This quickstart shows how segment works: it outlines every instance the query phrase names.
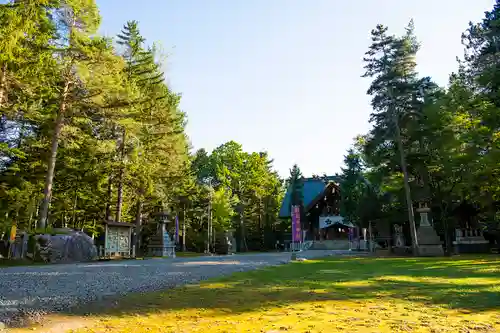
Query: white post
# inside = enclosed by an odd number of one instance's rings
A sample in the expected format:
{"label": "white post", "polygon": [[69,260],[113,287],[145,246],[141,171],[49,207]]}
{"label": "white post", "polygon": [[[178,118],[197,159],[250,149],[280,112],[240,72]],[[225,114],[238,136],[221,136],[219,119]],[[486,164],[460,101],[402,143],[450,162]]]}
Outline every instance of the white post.
{"label": "white post", "polygon": [[372,243],[373,243],[372,232],[372,223],[370,220],[369,225],[369,247],[371,253],[372,251],[373,253],[374,247]]}
{"label": "white post", "polygon": [[368,245],[367,232],[367,228],[363,228],[362,233],[363,231],[363,250],[369,250]]}
{"label": "white post", "polygon": [[[134,228],[129,228],[129,244],[133,243],[132,242],[132,229]],[[135,258],[135,246],[136,245],[132,244],[132,249],[131,247],[132,254],[132,258]],[[130,257],[130,253],[129,251],[129,255]]]}

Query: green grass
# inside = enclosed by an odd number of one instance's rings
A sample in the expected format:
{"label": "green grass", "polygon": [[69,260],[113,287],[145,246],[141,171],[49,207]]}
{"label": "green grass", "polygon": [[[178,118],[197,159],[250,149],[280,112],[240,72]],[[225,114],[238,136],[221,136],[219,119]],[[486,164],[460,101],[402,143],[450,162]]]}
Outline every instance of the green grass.
{"label": "green grass", "polygon": [[496,256],[468,257],[448,258],[372,258],[340,257],[301,262],[244,273],[171,290],[146,294],[135,294],[113,302],[103,302],[75,311],[72,315],[75,320],[85,318],[91,321],[89,327],[74,332],[105,332],[109,333],[128,332],[142,333],[147,332],[334,332],[434,332],[500,332],[500,258]]}

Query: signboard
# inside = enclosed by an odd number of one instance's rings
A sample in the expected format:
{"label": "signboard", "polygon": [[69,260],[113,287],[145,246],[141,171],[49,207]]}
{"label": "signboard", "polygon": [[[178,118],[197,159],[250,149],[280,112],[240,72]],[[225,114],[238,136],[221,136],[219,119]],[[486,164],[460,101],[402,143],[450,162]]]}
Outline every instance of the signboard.
{"label": "signboard", "polygon": [[106,246],[106,252],[111,253],[130,253],[130,228],[120,227],[108,226],[105,236],[106,240],[105,242]]}
{"label": "signboard", "polygon": [[320,216],[319,219],[319,228],[322,229],[329,227],[337,223],[342,224],[344,223],[343,218],[342,216]]}
{"label": "signboard", "polygon": [[292,206],[292,210],[291,214],[292,218],[292,241],[295,242],[300,242],[302,238],[300,219],[300,207],[298,206]]}

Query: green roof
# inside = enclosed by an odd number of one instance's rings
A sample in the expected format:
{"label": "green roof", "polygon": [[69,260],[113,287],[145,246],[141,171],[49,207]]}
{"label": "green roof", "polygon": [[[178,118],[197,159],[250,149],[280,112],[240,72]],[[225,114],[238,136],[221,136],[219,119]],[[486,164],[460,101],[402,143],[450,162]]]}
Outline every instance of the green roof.
{"label": "green roof", "polygon": [[[304,178],[303,181],[302,194],[303,202],[303,206],[306,207],[312,203],[314,199],[315,199],[326,189],[327,185],[323,179],[313,178]],[[291,216],[291,187],[289,187],[284,197],[279,213],[279,217],[286,218]],[[334,176],[329,176],[326,178],[330,181],[338,182],[338,177]]]}

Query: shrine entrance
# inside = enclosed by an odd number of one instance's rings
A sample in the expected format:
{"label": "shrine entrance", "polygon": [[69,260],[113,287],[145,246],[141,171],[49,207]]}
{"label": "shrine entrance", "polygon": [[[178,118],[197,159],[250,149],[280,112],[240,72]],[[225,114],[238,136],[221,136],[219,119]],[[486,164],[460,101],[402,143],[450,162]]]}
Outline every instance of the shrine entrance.
{"label": "shrine entrance", "polygon": [[[320,178],[317,177],[301,179],[302,183],[303,214],[301,224],[301,229],[303,233],[303,241],[311,249],[317,249],[348,250],[353,248],[354,238],[359,234],[353,224],[345,220],[340,214],[340,188],[338,184],[339,179],[335,176],[324,177]],[[290,187],[284,197],[279,216],[282,218],[291,218],[292,191]]]}

